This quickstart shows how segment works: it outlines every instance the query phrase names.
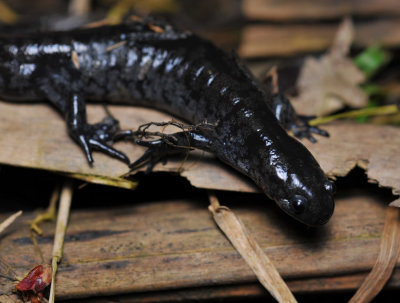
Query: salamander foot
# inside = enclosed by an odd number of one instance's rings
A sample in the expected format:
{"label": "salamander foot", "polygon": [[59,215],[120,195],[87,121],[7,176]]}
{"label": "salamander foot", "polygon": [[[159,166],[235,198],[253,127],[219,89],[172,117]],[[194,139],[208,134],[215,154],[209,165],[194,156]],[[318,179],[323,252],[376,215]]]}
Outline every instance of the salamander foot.
{"label": "salamander foot", "polygon": [[178,141],[174,137],[174,135],[166,135],[159,139],[150,141],[146,141],[139,139],[135,143],[142,146],[147,147],[147,149],[144,154],[131,164],[129,166],[132,171],[147,164],[147,167],[145,172],[146,174],[151,172],[155,165],[159,162],[166,164],[168,156],[175,154],[179,154],[192,149],[188,147],[184,147],[177,145]]}
{"label": "salamander foot", "polygon": [[308,116],[296,115],[297,121],[293,122],[289,124],[289,128],[298,139],[307,138],[310,142],[315,143],[317,140],[311,135],[314,134],[320,135],[325,137],[329,137],[329,133],[328,132],[317,127],[311,126],[309,125],[309,121],[315,118],[314,116]]}
{"label": "salamander foot", "polygon": [[119,125],[118,121],[110,117],[105,117],[100,123],[94,124],[86,124],[79,128],[74,128],[70,129],[70,134],[79,144],[83,150],[90,165],[94,164],[93,163],[92,151],[94,150],[102,152],[127,164],[130,162],[129,158],[123,153],[113,148],[109,143],[113,141],[113,137],[119,130]]}
{"label": "salamander foot", "polygon": [[[147,149],[143,155],[130,165],[131,170],[134,170],[142,166],[147,164],[146,173],[150,173],[156,163],[161,162],[165,164],[169,155],[180,154],[191,151],[195,149],[199,149],[204,151],[213,152],[212,148],[213,144],[213,125],[204,122],[197,125],[186,126],[178,122],[171,121],[169,122],[150,122],[142,125],[135,131],[120,131],[116,133],[114,140],[129,139],[135,143],[142,146],[147,147]],[[154,132],[147,130],[152,126],[164,127],[169,125],[179,128],[183,131],[170,134],[166,134],[162,132]],[[144,139],[155,138],[155,137],[159,139],[151,140],[142,140]]]}
{"label": "salamander foot", "polygon": [[280,123],[282,127],[293,132],[294,136],[295,136],[299,139],[306,138],[313,143],[317,141],[312,134],[315,134],[327,137],[329,137],[328,132],[318,128],[309,125],[309,121],[316,118],[312,116],[308,116],[298,115],[295,111],[289,100],[282,94],[276,93],[271,96],[267,103],[277,119]]}

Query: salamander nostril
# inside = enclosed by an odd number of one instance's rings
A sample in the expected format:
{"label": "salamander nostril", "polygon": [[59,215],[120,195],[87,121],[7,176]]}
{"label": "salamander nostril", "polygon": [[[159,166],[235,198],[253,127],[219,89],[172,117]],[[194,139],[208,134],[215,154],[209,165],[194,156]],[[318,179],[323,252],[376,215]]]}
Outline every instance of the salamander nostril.
{"label": "salamander nostril", "polygon": [[327,191],[333,194],[336,192],[336,187],[334,183],[330,181],[327,181],[324,185],[326,191]]}
{"label": "salamander nostril", "polygon": [[297,195],[296,195],[292,203],[292,207],[293,207],[295,213],[298,214],[303,213],[306,207],[306,199],[304,197]]}

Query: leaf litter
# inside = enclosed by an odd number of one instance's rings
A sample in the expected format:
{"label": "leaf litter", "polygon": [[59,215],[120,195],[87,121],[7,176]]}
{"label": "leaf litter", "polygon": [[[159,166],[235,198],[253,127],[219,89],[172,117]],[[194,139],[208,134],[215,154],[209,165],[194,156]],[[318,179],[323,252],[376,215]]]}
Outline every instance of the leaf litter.
{"label": "leaf litter", "polygon": [[361,108],[367,105],[368,96],[359,85],[366,81],[366,76],[356,65],[352,59],[348,56],[351,44],[354,38],[354,28],[350,19],[346,18],[342,23],[339,28],[332,46],[326,54],[319,58],[311,57],[307,57],[302,68],[297,82],[298,92],[298,96],[292,97],[291,100],[297,112],[304,115],[311,115],[321,116],[338,111],[346,106],[354,108]]}

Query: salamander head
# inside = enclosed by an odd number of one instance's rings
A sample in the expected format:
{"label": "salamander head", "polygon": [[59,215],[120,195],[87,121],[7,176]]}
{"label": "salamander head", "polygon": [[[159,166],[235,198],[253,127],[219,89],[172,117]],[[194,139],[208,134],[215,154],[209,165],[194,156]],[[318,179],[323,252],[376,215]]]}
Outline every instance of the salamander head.
{"label": "salamander head", "polygon": [[333,195],[335,191],[334,185],[326,176],[315,159],[307,149],[298,141],[284,134],[280,139],[278,143],[270,145],[268,149],[258,148],[257,152],[261,161],[254,164],[255,170],[254,179],[258,185],[262,187],[265,193],[278,204],[281,209],[297,220],[309,226],[319,226],[327,223],[334,211],[334,204]]}
{"label": "salamander head", "polygon": [[318,184],[306,184],[302,182],[298,182],[299,180],[296,175],[288,177],[293,180],[288,189],[293,193],[290,195],[286,195],[286,197],[280,197],[277,201],[278,205],[287,213],[299,221],[309,226],[319,226],[327,223],[333,213],[334,207],[334,202],[333,198],[334,190],[334,184],[324,177]]}
{"label": "salamander head", "polygon": [[315,159],[305,147],[295,139],[289,137],[290,143],[290,148],[286,149],[281,155],[275,166],[275,182],[283,184],[277,188],[270,194],[284,211],[299,221],[310,226],[319,226],[327,223],[334,211],[334,204],[333,195],[335,191],[335,186],[326,176]]}

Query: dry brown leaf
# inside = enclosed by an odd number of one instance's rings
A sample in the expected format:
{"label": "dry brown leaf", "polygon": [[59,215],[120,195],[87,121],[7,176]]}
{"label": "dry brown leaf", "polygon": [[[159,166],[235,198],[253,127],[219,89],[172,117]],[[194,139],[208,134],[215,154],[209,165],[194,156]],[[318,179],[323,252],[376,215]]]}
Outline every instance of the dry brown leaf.
{"label": "dry brown leaf", "polygon": [[309,149],[319,162],[325,173],[331,176],[337,176],[342,177],[347,175],[354,167],[358,166],[365,170],[370,182],[379,184],[379,186],[391,188],[394,195],[400,195],[400,165],[400,154],[397,147],[400,146],[400,128],[387,126],[378,126],[366,124],[346,123],[338,123],[324,127],[330,134],[330,138],[319,137],[317,145],[309,142],[303,142],[305,146]]}
{"label": "dry brown leaf", "polygon": [[[121,176],[126,174],[129,170],[127,165],[100,153],[94,153],[94,167],[89,166],[81,150],[67,135],[65,123],[53,109],[46,104],[14,104],[0,101],[0,163],[4,164],[29,167],[61,172],[85,177],[85,181],[119,186],[134,188],[136,184],[129,181],[121,182]],[[248,178],[242,177],[233,170],[213,158],[210,154],[200,152],[192,155],[189,160],[183,163],[183,158],[168,161],[167,165],[157,164],[154,171],[162,171],[177,172],[183,166],[183,170],[181,174],[198,187],[225,190],[250,191],[257,191],[256,186]],[[118,119],[123,129],[135,129],[140,125],[150,121],[162,122],[172,120],[171,116],[154,110],[129,106],[109,106],[111,113]],[[126,153],[132,162],[144,153],[143,147],[126,142],[119,142],[113,146]],[[99,105],[88,105],[88,119],[92,123],[100,121],[105,115],[104,108]]]}
{"label": "dry brown leaf", "polygon": [[[128,168],[125,164],[100,153],[94,153],[95,162],[93,167],[89,166],[81,150],[67,135],[65,123],[54,110],[45,104],[21,104],[17,105],[0,101],[0,163],[11,165],[22,166],[74,174],[93,175],[105,178],[109,177],[118,178],[127,172]],[[326,173],[333,176],[344,176],[355,166],[363,162],[366,166],[368,178],[382,186],[389,187],[400,192],[400,166],[392,163],[400,163],[400,154],[397,149],[400,144],[400,129],[395,127],[340,122],[322,127],[330,133],[330,138],[318,137],[318,143],[313,144],[305,140],[301,141],[314,155]],[[246,192],[255,192],[259,190],[250,179],[238,173],[209,154],[198,153],[191,156],[183,165],[183,170],[180,174],[189,180],[193,186],[201,188],[228,190]],[[135,128],[139,125],[151,121],[169,121],[172,117],[153,110],[143,108],[120,106],[109,106],[110,110],[115,117],[119,119],[122,128]],[[144,149],[138,146],[122,142],[115,145],[119,149],[127,153],[132,161],[141,156]],[[177,172],[182,166],[182,159],[168,161],[166,166],[159,164],[155,166],[155,171]],[[94,122],[100,121],[104,116],[104,109],[98,105],[88,105],[89,121]]]}
{"label": "dry brown leaf", "polygon": [[311,57],[306,58],[297,83],[299,94],[291,99],[295,108],[298,113],[306,115],[315,115],[319,116],[329,114],[342,108],[346,105],[357,108],[365,106],[368,99],[367,95],[360,89],[359,85],[365,81],[365,76],[356,66],[351,59],[347,56],[354,37],[354,30],[353,25],[350,19],[345,19],[340,26],[330,50],[325,55],[318,59]]}

